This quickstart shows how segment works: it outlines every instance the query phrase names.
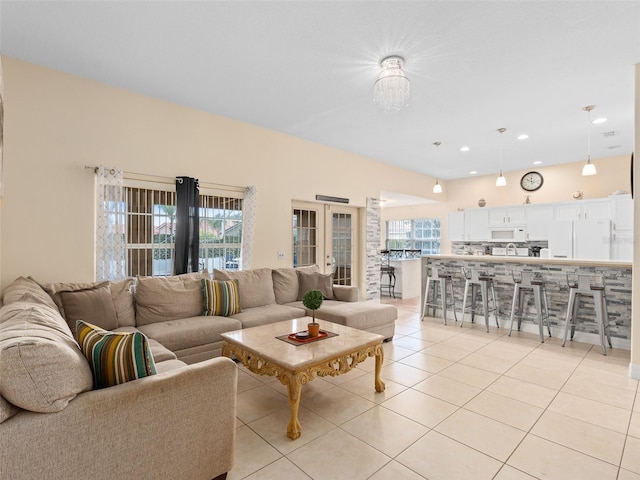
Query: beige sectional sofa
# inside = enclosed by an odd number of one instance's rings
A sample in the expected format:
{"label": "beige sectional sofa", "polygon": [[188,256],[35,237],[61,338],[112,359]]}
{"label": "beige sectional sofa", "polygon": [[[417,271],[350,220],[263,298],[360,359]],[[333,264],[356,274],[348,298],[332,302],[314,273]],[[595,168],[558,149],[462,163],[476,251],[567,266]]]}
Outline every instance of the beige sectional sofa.
{"label": "beige sectional sofa", "polygon": [[[241,311],[229,316],[203,316],[203,279],[211,278],[207,272],[167,277],[142,277],[114,282],[74,284],[66,283],[40,285],[33,279],[21,277],[5,288],[0,318],[0,478],[95,478],[152,478],[211,479],[227,473],[232,466],[235,431],[235,400],[237,373],[235,362],[220,356],[224,332],[300,317],[310,313],[299,300],[306,289],[321,287],[327,299],[315,314],[318,318],[382,334],[391,340],[398,311],[392,306],[358,301],[358,288],[332,285],[328,276],[321,275],[314,267],[303,268],[259,269],[236,272],[213,271],[213,280],[236,280]],[[94,389],[91,370],[75,338],[75,323],[80,319],[114,333],[141,332],[146,336],[157,374],[107,388]]]}
{"label": "beige sectional sofa", "polygon": [[[233,361],[220,357],[188,366],[156,341],[152,347],[157,374],[111,387],[94,390],[91,370],[71,331],[51,297],[33,279],[19,278],[5,289],[0,318],[0,478],[16,480],[37,478],[58,480],[79,479],[202,479],[223,478],[232,467],[235,435],[237,368]],[[119,293],[115,283],[113,302],[121,306],[128,302],[124,288]],[[127,323],[127,309],[119,308],[120,320]]]}

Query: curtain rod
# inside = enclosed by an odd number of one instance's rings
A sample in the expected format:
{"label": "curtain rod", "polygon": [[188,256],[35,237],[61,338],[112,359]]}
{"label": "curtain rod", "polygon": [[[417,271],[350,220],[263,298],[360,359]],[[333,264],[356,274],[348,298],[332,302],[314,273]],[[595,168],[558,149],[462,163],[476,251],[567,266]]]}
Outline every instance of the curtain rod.
{"label": "curtain rod", "polygon": [[[168,177],[157,175],[143,173],[124,171],[123,169],[123,174],[129,176],[137,176],[155,178],[153,179],[159,180],[159,183],[163,183],[171,185],[175,185],[175,181],[178,177]],[[244,191],[246,187],[208,182],[199,182],[199,184],[204,187],[223,189],[234,191]],[[92,169],[96,173],[98,172],[99,166],[93,166],[85,165],[84,169]],[[107,169],[112,175],[116,172],[115,168]],[[136,179],[130,177],[128,179]]]}

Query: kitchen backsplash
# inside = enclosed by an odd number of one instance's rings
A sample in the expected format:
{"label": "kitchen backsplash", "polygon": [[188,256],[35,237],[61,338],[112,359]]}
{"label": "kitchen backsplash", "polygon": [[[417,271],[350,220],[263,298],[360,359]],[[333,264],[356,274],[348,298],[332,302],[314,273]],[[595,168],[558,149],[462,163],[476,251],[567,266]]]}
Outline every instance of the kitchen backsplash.
{"label": "kitchen backsplash", "polygon": [[[494,247],[506,247],[508,243],[492,242],[454,242],[451,243],[451,253],[455,255],[472,255],[476,253],[476,251],[482,251],[489,255]],[[529,248],[531,251],[531,247],[548,248],[548,241],[530,241],[528,242],[519,242],[515,243],[516,247],[521,248]]]}

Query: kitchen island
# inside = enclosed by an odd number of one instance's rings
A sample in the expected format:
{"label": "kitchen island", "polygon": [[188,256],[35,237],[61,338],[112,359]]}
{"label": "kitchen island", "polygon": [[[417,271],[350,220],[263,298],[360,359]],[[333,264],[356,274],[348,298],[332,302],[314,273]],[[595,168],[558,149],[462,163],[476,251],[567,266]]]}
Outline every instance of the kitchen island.
{"label": "kitchen island", "polygon": [[[420,310],[424,302],[427,267],[435,266],[453,276],[454,294],[458,316],[461,312],[465,281],[462,272],[462,267],[481,270],[493,275],[499,311],[500,328],[508,329],[514,288],[513,272],[527,271],[538,272],[543,276],[546,286],[552,335],[556,337],[562,336],[566,318],[568,295],[567,275],[600,275],[604,276],[606,300],[614,347],[630,349],[631,301],[632,279],[632,263],[624,261],[588,260],[579,260],[559,258],[477,255],[430,255],[421,257],[422,273]],[[598,327],[595,318],[593,303],[590,299],[585,299],[580,302],[578,313],[579,320],[574,338],[577,341],[599,344]],[[535,311],[532,296],[527,296],[527,304],[524,311],[525,317],[522,322],[522,330],[537,333],[538,329],[534,319]]]}

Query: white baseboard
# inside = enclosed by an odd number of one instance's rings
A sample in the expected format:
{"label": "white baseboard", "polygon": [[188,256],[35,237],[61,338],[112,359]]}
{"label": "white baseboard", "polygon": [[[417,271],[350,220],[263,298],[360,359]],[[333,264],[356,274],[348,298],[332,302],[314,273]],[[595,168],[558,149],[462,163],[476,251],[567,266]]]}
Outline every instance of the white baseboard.
{"label": "white baseboard", "polygon": [[629,376],[632,378],[636,379],[640,379],[640,365],[638,364],[631,364],[630,362],[629,367]]}

